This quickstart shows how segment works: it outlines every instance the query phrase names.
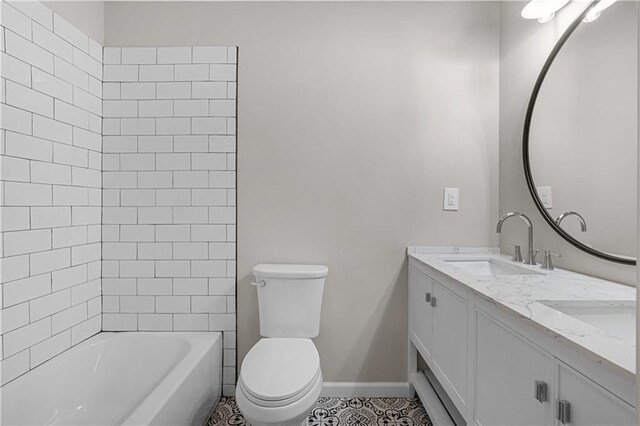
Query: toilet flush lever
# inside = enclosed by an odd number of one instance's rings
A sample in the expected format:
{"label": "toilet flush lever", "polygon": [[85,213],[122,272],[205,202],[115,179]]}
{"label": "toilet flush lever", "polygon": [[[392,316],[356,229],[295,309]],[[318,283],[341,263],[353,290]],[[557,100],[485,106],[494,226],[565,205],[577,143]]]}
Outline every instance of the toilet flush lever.
{"label": "toilet flush lever", "polygon": [[265,287],[266,285],[265,281],[260,280],[256,282],[251,282],[251,285],[258,287]]}

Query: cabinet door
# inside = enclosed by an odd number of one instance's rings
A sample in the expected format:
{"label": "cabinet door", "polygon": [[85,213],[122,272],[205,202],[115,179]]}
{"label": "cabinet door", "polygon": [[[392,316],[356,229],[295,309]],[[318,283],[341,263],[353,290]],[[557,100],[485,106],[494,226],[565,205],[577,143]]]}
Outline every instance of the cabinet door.
{"label": "cabinet door", "polygon": [[[436,300],[432,304],[433,320],[432,357],[434,362],[459,401],[457,405],[466,406],[466,401],[468,378],[468,368],[467,301],[435,281],[433,281],[433,296]],[[459,406],[459,411],[465,411]],[[455,398],[451,398],[456,402]]]}
{"label": "cabinet door", "polygon": [[[477,333],[476,350],[475,407],[474,417],[477,423],[483,425],[553,425],[554,403],[551,386],[554,382],[554,358],[489,316],[476,310],[476,329]],[[536,399],[536,381],[546,383],[546,397],[538,396],[544,403]]]}
{"label": "cabinet door", "polygon": [[627,425],[636,425],[634,409],[625,402],[572,368],[559,362],[558,371],[558,400],[566,401],[569,405],[569,415],[564,422],[560,421],[560,413],[556,412],[557,425],[567,424],[579,426],[586,425],[614,425],[618,426]]}
{"label": "cabinet door", "polygon": [[426,350],[426,355],[431,357],[432,325],[433,327],[430,302],[430,298],[432,294],[432,283],[431,279],[413,267],[409,267],[409,328],[414,333],[422,347],[420,350]]}

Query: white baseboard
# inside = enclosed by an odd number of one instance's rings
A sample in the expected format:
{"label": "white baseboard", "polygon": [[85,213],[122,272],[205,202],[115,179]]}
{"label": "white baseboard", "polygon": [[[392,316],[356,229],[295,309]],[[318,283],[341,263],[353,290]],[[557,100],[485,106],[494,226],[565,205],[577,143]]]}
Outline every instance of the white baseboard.
{"label": "white baseboard", "polygon": [[326,397],[409,397],[410,393],[409,382],[324,382],[321,396]]}

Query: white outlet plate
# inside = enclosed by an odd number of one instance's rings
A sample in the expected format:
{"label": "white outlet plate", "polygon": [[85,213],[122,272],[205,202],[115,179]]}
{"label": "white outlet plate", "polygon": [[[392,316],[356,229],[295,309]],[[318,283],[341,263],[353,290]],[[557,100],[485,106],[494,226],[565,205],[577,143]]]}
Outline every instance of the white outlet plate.
{"label": "white outlet plate", "polygon": [[443,210],[448,211],[458,211],[459,207],[459,188],[448,188],[444,188]]}
{"label": "white outlet plate", "polygon": [[536,188],[539,197],[543,204],[545,208],[550,209],[552,208],[552,187],[550,186],[541,186]]}

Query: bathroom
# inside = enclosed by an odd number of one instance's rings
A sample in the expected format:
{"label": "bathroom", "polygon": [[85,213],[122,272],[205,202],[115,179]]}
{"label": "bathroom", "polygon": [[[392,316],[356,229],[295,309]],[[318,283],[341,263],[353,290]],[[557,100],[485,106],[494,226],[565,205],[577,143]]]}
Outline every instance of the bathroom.
{"label": "bathroom", "polygon": [[[1,322],[0,424],[13,424],[410,425],[637,424],[635,308],[637,274],[638,6],[634,1],[533,0],[527,1],[142,1],[2,1],[0,11]],[[522,259],[513,260],[517,244]]]}

